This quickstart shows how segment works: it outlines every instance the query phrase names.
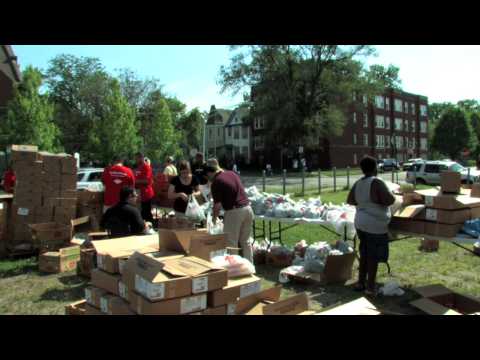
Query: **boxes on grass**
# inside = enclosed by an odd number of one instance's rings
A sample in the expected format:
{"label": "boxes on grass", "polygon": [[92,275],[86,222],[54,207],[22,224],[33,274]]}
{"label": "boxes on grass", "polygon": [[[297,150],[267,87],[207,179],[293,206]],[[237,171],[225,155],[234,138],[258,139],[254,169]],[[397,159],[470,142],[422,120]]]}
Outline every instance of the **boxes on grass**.
{"label": "boxes on grass", "polygon": [[75,302],[65,306],[65,315],[85,315],[86,313],[86,307],[87,303],[86,300],[81,300],[76,302]]}
{"label": "boxes on grass", "polygon": [[110,274],[101,270],[97,269],[93,269],[91,272],[91,279],[92,285],[101,289],[105,290],[114,295],[119,295],[118,283],[122,278],[118,275]]}
{"label": "boxes on grass", "polygon": [[312,315],[313,311],[309,311],[309,300],[306,293],[299,294],[280,301],[282,286],[277,286],[272,288],[261,291],[239,300],[236,306],[235,314],[240,315]]}
{"label": "boxes on grass", "polygon": [[236,304],[239,298],[243,298],[248,296],[259,292],[261,288],[261,279],[253,275],[243,277],[234,279],[229,279],[227,285],[220,289],[208,293],[208,306],[213,308],[221,306],[226,305]]}
{"label": "boxes on grass", "polygon": [[105,314],[112,315],[136,315],[130,308],[128,302],[117,296],[107,294],[100,296],[100,311]]}
{"label": "boxes on grass", "polygon": [[109,293],[106,290],[98,288],[93,286],[88,286],[90,287],[85,288],[85,299],[88,304],[96,308],[100,308],[100,301],[101,297]]}
{"label": "boxes on grass", "polygon": [[63,245],[70,242],[71,236],[71,227],[68,225],[59,224],[54,222],[49,223],[39,224],[33,224],[29,225],[32,233],[32,240],[34,245],[42,249],[54,249],[59,246],[61,247]]}
{"label": "boxes on grass", "polygon": [[71,247],[63,248],[56,252],[48,252],[44,253],[39,256],[39,270],[43,272],[52,273],[58,273],[71,271],[76,269],[78,263],[80,259],[80,246],[73,246]]}
{"label": "boxes on grass", "polygon": [[179,315],[192,313],[204,310],[207,308],[207,294],[200,294],[198,295],[194,295],[174,298],[157,302],[151,302],[142,296],[136,296],[136,312],[141,315]]}
{"label": "boxes on grass", "polygon": [[471,197],[467,194],[449,194],[443,193],[436,189],[429,189],[427,190],[422,190],[415,192],[423,197],[425,206],[429,208],[437,209],[450,210],[454,210],[470,208],[475,208],[480,207],[480,198]]}
{"label": "boxes on grass", "polygon": [[410,304],[428,314],[433,315],[465,315],[474,314],[480,312],[480,299],[470,296],[457,293],[441,285],[429,285],[412,289],[414,291],[418,293],[423,298],[410,302]]}
{"label": "boxes on grass", "polygon": [[457,194],[460,192],[461,184],[461,173],[459,172],[445,171],[440,173],[440,178],[441,188],[442,192],[449,193],[453,193]]}
{"label": "boxes on grass", "polygon": [[158,233],[160,246],[161,249],[183,253],[187,255],[194,256],[209,261],[215,256],[224,254],[226,247],[226,234],[211,235],[206,232],[206,229],[200,230],[175,230],[159,229]]}

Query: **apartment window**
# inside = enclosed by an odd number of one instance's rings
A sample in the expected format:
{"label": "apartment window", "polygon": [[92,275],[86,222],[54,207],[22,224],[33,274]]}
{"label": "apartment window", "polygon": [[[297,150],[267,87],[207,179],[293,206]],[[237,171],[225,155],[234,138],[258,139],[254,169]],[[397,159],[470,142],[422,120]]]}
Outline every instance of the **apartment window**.
{"label": "apartment window", "polygon": [[396,147],[398,149],[402,149],[403,147],[403,137],[397,136],[395,137]]}
{"label": "apartment window", "polygon": [[234,139],[239,139],[240,137],[240,131],[239,127],[235,127],[234,130]]}
{"label": "apartment window", "polygon": [[263,149],[264,147],[264,138],[262,136],[258,136],[254,138],[254,146],[256,150],[259,149]]}
{"label": "apartment window", "polygon": [[390,118],[391,117],[387,116],[385,118],[385,127],[386,129],[390,129]]}
{"label": "apartment window", "polygon": [[379,149],[384,148],[384,136],[382,135],[376,135],[376,148]]}
{"label": "apartment window", "polygon": [[357,134],[354,133],[353,136],[353,144],[356,145],[357,143]]}
{"label": "apartment window", "polygon": [[420,149],[423,150],[427,150],[427,140],[426,138],[422,138],[421,140],[420,138]]}
{"label": "apartment window", "polygon": [[420,115],[423,116],[427,116],[427,106],[425,105],[420,105]]}
{"label": "apartment window", "polygon": [[368,146],[368,134],[364,134],[364,145],[367,146]]}
{"label": "apartment window", "polygon": [[263,129],[264,127],[264,119],[262,118],[256,118],[255,121],[255,129]]}
{"label": "apartment window", "polygon": [[357,165],[357,160],[358,162],[357,158],[357,154],[355,152],[353,155],[353,164],[356,165]]}
{"label": "apartment window", "polygon": [[427,133],[427,123],[425,121],[421,121],[423,122],[420,122],[420,132],[423,133]]}
{"label": "apartment window", "polygon": [[404,111],[407,115],[408,113],[409,108],[409,104],[408,102],[404,102]]}
{"label": "apartment window", "polygon": [[414,115],[416,114],[415,109],[415,105],[413,102],[411,105],[411,114]]}
{"label": "apartment window", "polygon": [[385,128],[385,120],[384,116],[378,115],[377,114],[375,118],[376,122],[376,128],[382,129]]}
{"label": "apartment window", "polygon": [[398,131],[402,131],[402,128],[403,120],[399,118],[395,118],[395,130]]}
{"label": "apartment window", "polygon": [[365,112],[363,116],[364,120],[364,128],[368,128],[368,114]]}
{"label": "apartment window", "polygon": [[407,133],[409,130],[409,124],[408,120],[405,120],[404,124],[405,126],[404,128]]}
{"label": "apartment window", "polygon": [[363,95],[363,99],[361,100],[363,100],[363,104],[366,106],[367,106],[368,100],[366,95]]}
{"label": "apartment window", "polygon": [[413,134],[415,131],[415,121],[411,121],[411,126],[410,130]]}
{"label": "apartment window", "polygon": [[357,122],[357,116],[355,115],[357,115],[355,111],[353,114],[353,123],[356,124]]}
{"label": "apartment window", "polygon": [[231,138],[232,134],[232,133],[231,129],[232,131],[231,127],[228,127],[228,132],[227,130],[228,134],[228,137]]}
{"label": "apartment window", "polygon": [[390,148],[390,138],[391,137],[387,136],[385,138],[385,148],[388,148],[386,149]]}
{"label": "apartment window", "polygon": [[394,102],[394,110],[397,112],[402,112],[402,100],[398,99],[395,99]]}
{"label": "apartment window", "polygon": [[388,97],[385,99],[386,109],[386,110],[390,110],[390,99]]}
{"label": "apartment window", "polygon": [[247,139],[248,137],[248,128],[246,127],[242,127],[242,137],[243,139]]}
{"label": "apartment window", "polygon": [[380,109],[384,109],[385,107],[384,97],[382,96],[377,96],[379,95],[375,96],[375,103],[376,107]]}

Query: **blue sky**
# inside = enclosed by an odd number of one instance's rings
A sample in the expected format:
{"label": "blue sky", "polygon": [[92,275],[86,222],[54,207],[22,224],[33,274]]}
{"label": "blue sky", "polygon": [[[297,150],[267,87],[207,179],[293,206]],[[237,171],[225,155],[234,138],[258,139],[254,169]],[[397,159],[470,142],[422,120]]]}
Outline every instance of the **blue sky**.
{"label": "blue sky", "polygon": [[[217,108],[232,108],[242,100],[242,95],[232,97],[228,94],[219,94],[220,89],[216,82],[220,65],[228,65],[231,54],[227,46],[216,45],[140,46],[133,45],[123,46],[113,45],[109,46],[97,45],[88,46],[72,45],[12,45],[22,69],[30,65],[45,69],[48,65],[48,61],[56,55],[64,53],[80,56],[98,57],[109,72],[114,73],[115,69],[129,67],[143,77],[157,77],[168,93],[176,96],[190,108],[198,107],[202,110],[208,110],[211,104],[215,104]],[[400,68],[400,77],[405,91],[427,96],[430,102],[453,101],[478,98],[478,87],[480,83],[480,72],[478,68],[480,61],[480,46],[463,46],[381,45],[376,47],[379,56],[368,59],[367,64],[394,64]]]}

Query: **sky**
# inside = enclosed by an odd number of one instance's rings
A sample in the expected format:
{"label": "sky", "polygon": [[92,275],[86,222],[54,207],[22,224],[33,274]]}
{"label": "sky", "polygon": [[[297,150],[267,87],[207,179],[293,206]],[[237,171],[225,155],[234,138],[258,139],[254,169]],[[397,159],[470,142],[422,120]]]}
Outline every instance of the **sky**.
{"label": "sky", "polygon": [[[188,109],[198,108],[203,111],[208,111],[212,103],[218,108],[232,109],[242,101],[242,94],[232,97],[229,93],[221,94],[217,82],[220,65],[228,65],[232,54],[227,46],[217,45],[111,45],[107,46],[101,45],[12,45],[22,71],[28,64],[46,70],[49,60],[59,54],[69,54],[80,56],[97,57],[111,74],[115,74],[115,69],[130,68],[143,77],[157,77],[168,94],[175,96],[181,101],[187,104]],[[400,69],[399,75],[404,91],[427,96],[430,102],[456,102],[460,100],[479,98],[477,88],[480,83],[480,72],[477,67],[480,62],[480,46],[440,45],[431,46],[417,45],[375,45],[378,56],[367,59],[367,64],[397,65]]]}

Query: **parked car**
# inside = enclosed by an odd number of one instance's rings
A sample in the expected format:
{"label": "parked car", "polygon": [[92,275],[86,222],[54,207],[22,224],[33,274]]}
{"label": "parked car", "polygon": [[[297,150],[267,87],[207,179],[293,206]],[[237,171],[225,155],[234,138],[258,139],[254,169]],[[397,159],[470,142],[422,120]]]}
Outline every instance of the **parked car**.
{"label": "parked car", "polygon": [[104,169],[102,168],[84,168],[78,170],[77,177],[77,190],[83,190],[102,191],[104,190],[103,183],[102,184],[101,179]]}
{"label": "parked car", "polygon": [[427,161],[414,164],[407,173],[406,180],[409,183],[414,183],[416,178],[416,183],[419,184],[440,185],[440,173],[443,171],[453,171],[461,173],[461,179],[462,183],[470,183],[478,182],[480,178],[480,171],[476,170],[470,169],[470,176],[468,169],[455,162],[437,161]]}
{"label": "parked car", "polygon": [[420,163],[424,161],[422,158],[416,158],[412,159],[409,159],[405,162],[402,165],[402,170],[404,171],[408,171],[413,164],[416,163]]}
{"label": "parked car", "polygon": [[384,159],[380,162],[378,164],[378,168],[379,172],[391,171],[394,169],[399,170],[399,165],[396,159]]}

